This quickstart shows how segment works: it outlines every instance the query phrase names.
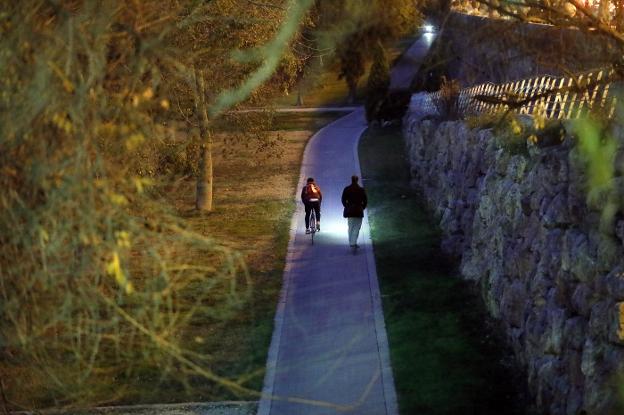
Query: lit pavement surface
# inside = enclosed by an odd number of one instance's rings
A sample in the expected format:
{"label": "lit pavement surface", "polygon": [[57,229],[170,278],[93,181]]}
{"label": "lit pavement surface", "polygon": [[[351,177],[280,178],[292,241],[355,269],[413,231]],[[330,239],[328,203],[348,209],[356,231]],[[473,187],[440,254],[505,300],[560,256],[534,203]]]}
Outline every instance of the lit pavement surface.
{"label": "lit pavement surface", "polygon": [[[323,128],[308,143],[303,161],[297,195],[297,208],[291,226],[291,234],[283,285],[269,354],[262,398],[257,415],[352,414],[397,415],[398,411],[376,271],[367,216],[364,220],[359,239],[360,251],[354,256],[348,245],[346,220],[342,216],[341,193],[354,173],[361,177],[357,149],[360,136],[366,128],[363,111],[359,109]],[[407,50],[391,70],[391,89],[407,88],[435,37],[434,32],[424,34]],[[312,246],[310,235],[305,235],[303,207],[298,198],[298,194],[308,176],[314,177],[322,190],[321,232],[317,234]]]}
{"label": "lit pavement surface", "polygon": [[437,35],[436,28],[430,25],[425,25],[426,28],[422,30],[420,38],[415,42],[403,53],[395,64],[392,69],[389,89],[394,90],[409,89],[412,79],[416,74],[423,59],[426,55]]}
{"label": "lit pavement surface", "polygon": [[324,414],[347,413],[362,414],[397,414],[397,404],[388,353],[387,342],[367,218],[364,219],[359,241],[360,249],[355,256],[348,247],[346,219],[342,217],[341,193],[353,174],[359,175],[359,162],[355,153],[360,135],[366,127],[362,110],[358,110],[326,126],[313,137],[307,147],[302,166],[299,190],[308,176],[314,176],[322,191],[321,232],[317,233],[312,246],[310,235],[305,234],[303,209],[300,202],[294,216],[283,286],[269,358],[262,401],[258,413],[262,415]]}

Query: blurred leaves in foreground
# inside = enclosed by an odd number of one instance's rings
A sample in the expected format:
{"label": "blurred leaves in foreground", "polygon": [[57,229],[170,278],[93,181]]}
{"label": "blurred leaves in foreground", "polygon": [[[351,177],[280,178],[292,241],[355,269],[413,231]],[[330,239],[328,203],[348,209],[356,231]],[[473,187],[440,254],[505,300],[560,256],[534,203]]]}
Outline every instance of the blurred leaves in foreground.
{"label": "blurred leaves in foreground", "polygon": [[573,129],[578,138],[580,160],[586,169],[587,203],[601,212],[601,227],[606,230],[613,229],[613,224],[617,211],[623,206],[618,193],[621,189],[616,188],[615,178],[616,162],[615,158],[618,148],[618,143],[611,134],[606,121],[588,115],[573,122]]}
{"label": "blurred leaves in foreground", "polygon": [[[185,83],[194,64],[212,65],[214,92],[221,78],[242,79],[254,69],[224,58],[220,67],[205,56],[229,56],[232,41],[243,47],[254,45],[240,34],[221,45],[212,41],[228,26],[238,22],[221,13],[235,7],[232,2],[95,1],[2,0],[0,10],[0,343],[0,373],[10,405],[15,408],[78,407],[117,401],[131,394],[135,382],[192,384],[191,380],[201,376],[237,394],[250,396],[241,382],[224,379],[213,371],[192,326],[211,320],[224,320],[249,297],[252,287],[242,259],[213,240],[193,232],[158,198],[165,186],[161,170],[167,141],[175,132],[170,121],[183,118],[190,101]],[[274,19],[267,28],[262,42],[279,28],[280,19]],[[191,51],[182,49],[181,41],[196,38]],[[259,11],[247,18],[258,18]]]}
{"label": "blurred leaves in foreground", "polygon": [[[127,400],[137,382],[191,387],[204,378],[242,398],[258,395],[245,387],[246,378],[233,380],[220,377],[196,329],[209,321],[223,322],[250,297],[253,288],[242,258],[208,237],[195,233],[161,198],[171,187],[170,175],[198,175],[198,161],[207,144],[196,130],[206,129],[204,136],[225,131],[230,139],[247,143],[265,154],[279,153],[279,136],[270,136],[266,121],[271,115],[234,115],[222,113],[242,101],[258,105],[275,91],[287,91],[298,81],[311,54],[299,50],[332,50],[355,30],[370,32],[365,16],[399,16],[411,28],[415,4],[397,0],[391,9],[383,2],[375,2],[377,14],[352,1],[339,10],[340,20],[322,20],[321,6],[331,6],[327,1],[274,0],[270,2],[209,1],[115,0],[0,0],[0,303],[0,373],[11,408],[80,407]],[[385,19],[383,37],[399,30]],[[199,73],[202,88],[196,88]]]}

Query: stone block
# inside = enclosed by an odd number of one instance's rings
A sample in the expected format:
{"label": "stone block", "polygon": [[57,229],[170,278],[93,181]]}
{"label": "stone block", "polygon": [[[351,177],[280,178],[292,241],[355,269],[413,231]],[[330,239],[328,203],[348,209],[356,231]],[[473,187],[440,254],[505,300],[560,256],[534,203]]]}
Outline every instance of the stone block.
{"label": "stone block", "polygon": [[537,385],[537,407],[548,408],[555,400],[555,393],[556,385],[560,368],[560,361],[554,357],[548,356],[540,360],[537,370],[537,377],[536,381]]}
{"label": "stone block", "polygon": [[602,237],[598,239],[596,269],[599,272],[608,272],[620,263],[624,255],[621,244],[613,236],[602,235]]}
{"label": "stone block", "polygon": [[566,271],[570,272],[574,278],[580,281],[587,282],[592,281],[597,274],[597,268],[596,259],[591,254],[591,250],[588,236],[584,233],[576,229],[569,229],[566,233],[563,239],[563,246],[561,260],[561,268]]}
{"label": "stone block", "polygon": [[543,307],[537,309],[533,303],[531,308],[529,308],[525,326],[526,328],[526,333],[527,343],[535,349],[540,356],[543,354],[542,339],[546,330],[546,315]]}
{"label": "stone block", "polygon": [[[582,350],[586,338],[587,322],[585,318],[578,316],[566,320],[563,331],[563,337],[566,349],[570,350]],[[579,366],[580,364],[580,354],[579,356]]]}
{"label": "stone block", "polygon": [[553,288],[553,281],[549,275],[545,273],[538,271],[530,281],[530,298],[538,305],[542,305],[546,303],[547,295],[550,289]]}
{"label": "stone block", "polygon": [[544,353],[554,355],[560,355],[562,352],[563,337],[564,331],[564,327],[566,320],[566,315],[565,310],[561,309],[547,309],[546,325],[547,324],[542,341]]}
{"label": "stone block", "polygon": [[615,234],[616,236],[619,240],[621,244],[624,244],[624,219],[620,219],[616,221],[615,226]]}
{"label": "stone block", "polygon": [[576,283],[572,281],[568,273],[562,271],[558,271],[555,277],[555,299],[554,297],[555,306],[561,308],[568,310],[573,315],[573,307],[571,301],[573,293],[576,287]]}
{"label": "stone block", "polygon": [[608,301],[602,300],[603,301],[598,301],[591,306],[591,310],[588,328],[588,332],[590,336],[603,340],[606,339],[609,332],[609,327],[610,323],[608,318],[611,309],[611,305]]}
{"label": "stone block", "polygon": [[542,221],[545,227],[549,228],[560,227],[566,227],[570,226],[572,222],[568,210],[567,195],[562,192],[557,194],[546,208],[542,217]]}
{"label": "stone block", "polygon": [[497,175],[502,176],[506,175],[511,156],[508,152],[502,149],[499,149],[496,154],[494,169]]}
{"label": "stone block", "polygon": [[604,277],[604,283],[606,292],[611,299],[618,301],[624,301],[624,265],[620,264],[614,268],[611,272]]}
{"label": "stone block", "polygon": [[583,391],[582,387],[573,387],[569,390],[566,402],[566,406],[565,415],[579,415],[583,408]]}
{"label": "stone block", "polygon": [[601,364],[603,359],[604,347],[602,344],[595,341],[591,338],[587,338],[584,344],[581,363],[581,370],[585,378],[594,378],[603,371]]}
{"label": "stone block", "polygon": [[511,157],[509,162],[506,174],[510,179],[517,183],[522,182],[525,178],[528,164],[528,160],[525,156],[519,155],[515,155]]}
{"label": "stone block", "polygon": [[527,294],[524,284],[518,280],[514,280],[511,285],[504,288],[503,295],[501,301],[501,317],[509,324],[513,327],[519,328],[524,326],[525,316],[525,307],[528,301]]}
{"label": "stone block", "polygon": [[597,376],[597,377],[586,380],[584,391],[584,408],[587,414],[612,414],[609,408],[612,408],[614,400],[614,393],[613,388],[607,386],[607,379],[603,376]]}
{"label": "stone block", "polygon": [[573,307],[572,311],[585,318],[585,319],[589,319],[591,309],[593,293],[589,286],[584,283],[579,283],[574,290],[572,296],[571,303]]}

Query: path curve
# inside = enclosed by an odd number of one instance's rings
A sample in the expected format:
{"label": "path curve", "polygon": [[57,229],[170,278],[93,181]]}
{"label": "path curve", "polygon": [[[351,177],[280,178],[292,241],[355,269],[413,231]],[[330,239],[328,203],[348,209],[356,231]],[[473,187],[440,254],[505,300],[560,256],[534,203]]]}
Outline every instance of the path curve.
{"label": "path curve", "polygon": [[269,354],[263,392],[258,411],[259,415],[323,414],[396,415],[398,411],[373,252],[367,216],[364,220],[359,242],[362,249],[354,256],[348,246],[346,221],[342,216],[341,193],[354,173],[361,177],[357,149],[358,140],[367,126],[361,108],[323,128],[311,138],[306,148],[301,169],[298,192],[309,175],[315,177],[323,192],[321,230],[312,246],[303,224],[303,210],[297,194],[297,209],[293,217],[282,290],[275,319],[274,331]]}

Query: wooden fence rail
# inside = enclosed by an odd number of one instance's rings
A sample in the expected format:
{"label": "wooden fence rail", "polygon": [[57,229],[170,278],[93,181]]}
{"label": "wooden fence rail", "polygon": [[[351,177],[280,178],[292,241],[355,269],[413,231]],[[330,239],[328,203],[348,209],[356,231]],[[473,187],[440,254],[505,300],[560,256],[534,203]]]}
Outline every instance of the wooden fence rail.
{"label": "wooden fence rail", "polygon": [[[608,70],[604,69],[567,77],[557,77],[548,75],[500,84],[485,83],[460,90],[455,103],[457,113],[464,116],[482,113],[495,113],[510,109],[520,114],[544,117],[550,119],[574,119],[579,117],[586,111],[602,111],[609,119],[613,116],[617,102],[617,98],[614,92],[616,75],[613,69]],[[430,113],[440,113],[447,104],[448,96],[443,96],[441,90],[419,99],[420,109]]]}

